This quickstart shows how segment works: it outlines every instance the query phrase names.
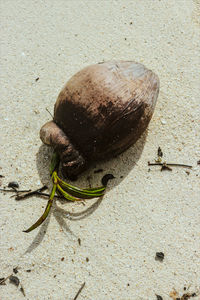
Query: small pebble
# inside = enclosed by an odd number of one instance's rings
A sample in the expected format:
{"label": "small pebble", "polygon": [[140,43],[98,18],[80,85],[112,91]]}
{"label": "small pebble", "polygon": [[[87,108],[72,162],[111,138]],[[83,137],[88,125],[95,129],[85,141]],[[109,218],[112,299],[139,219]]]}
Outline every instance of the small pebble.
{"label": "small pebble", "polygon": [[101,181],[103,186],[107,186],[108,181],[113,179],[116,178],[112,175],[114,174],[108,174],[104,175]]}
{"label": "small pebble", "polygon": [[191,293],[193,294],[190,296],[195,297],[198,295],[196,293]]}
{"label": "small pebble", "polygon": [[18,267],[14,267],[16,268],[13,268],[13,271],[16,275],[18,272]]}
{"label": "small pebble", "polygon": [[9,182],[8,187],[13,188],[19,188],[19,184],[15,181],[11,181],[13,182]]}
{"label": "small pebble", "polygon": [[165,119],[162,119],[161,122],[162,125],[166,125],[167,123]]}
{"label": "small pebble", "polygon": [[155,260],[157,260],[161,262],[164,260],[164,253],[162,252],[156,252]]}
{"label": "small pebble", "polygon": [[18,287],[20,282],[18,278],[18,277],[11,275],[9,278],[10,283],[11,283],[17,286]]}
{"label": "small pebble", "polygon": [[163,300],[163,298],[159,295],[156,294],[157,300]]}

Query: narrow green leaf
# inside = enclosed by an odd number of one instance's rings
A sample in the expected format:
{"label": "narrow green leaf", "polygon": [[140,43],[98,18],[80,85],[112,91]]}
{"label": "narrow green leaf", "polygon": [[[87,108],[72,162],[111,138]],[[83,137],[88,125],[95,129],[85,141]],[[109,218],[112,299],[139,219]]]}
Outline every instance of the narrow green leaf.
{"label": "narrow green leaf", "polygon": [[61,182],[58,178],[58,181],[61,187],[67,192],[73,196],[84,199],[90,199],[100,197],[104,195],[104,193],[91,193],[83,191],[84,190],[77,191],[67,185],[62,181]]}
{"label": "narrow green leaf", "polygon": [[60,185],[58,183],[57,186],[58,189],[67,200],[72,201],[81,201],[81,199],[77,198],[74,197],[70,195],[62,189]]}
{"label": "narrow green leaf", "polygon": [[49,213],[52,206],[54,195],[55,197],[56,185],[57,184],[54,184],[52,190],[51,195],[50,193],[50,198],[48,202],[44,212],[40,218],[30,227],[26,230],[23,232],[27,233],[30,232],[40,226],[44,221],[47,217]]}
{"label": "narrow green leaf", "polygon": [[80,196],[97,197],[103,196],[103,192],[105,191],[105,187],[104,186],[96,188],[90,189],[81,189],[77,187],[71,185],[62,180],[57,176],[58,181],[60,185],[64,188],[68,190],[69,193],[73,193],[72,192],[79,194]]}
{"label": "narrow green leaf", "polygon": [[106,187],[105,186],[102,186],[94,188],[89,188],[83,189],[83,191],[92,193],[96,193],[105,191]]}

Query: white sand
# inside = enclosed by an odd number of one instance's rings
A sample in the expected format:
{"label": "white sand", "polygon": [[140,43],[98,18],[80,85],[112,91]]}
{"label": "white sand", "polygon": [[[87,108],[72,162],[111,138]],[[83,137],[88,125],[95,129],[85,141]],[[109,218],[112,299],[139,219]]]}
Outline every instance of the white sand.
{"label": "white sand", "polygon": [[[158,74],[161,82],[161,88],[155,112],[149,127],[148,133],[141,138],[136,145],[115,160],[96,166],[103,168],[105,173],[112,173],[118,178],[109,184],[110,188],[100,205],[96,205],[91,213],[82,218],[70,214],[86,210],[94,202],[88,201],[85,205],[56,202],[50,217],[43,226],[29,234],[22,232],[40,216],[46,204],[46,200],[34,197],[17,203],[9,194],[1,194],[0,221],[1,226],[0,277],[8,276],[14,267],[19,266],[19,277],[26,293],[26,299],[72,299],[85,280],[86,284],[78,299],[99,300],[156,299],[155,293],[166,299],[170,299],[169,294],[175,288],[182,296],[184,285],[192,292],[198,292],[200,281],[200,230],[199,185],[200,167],[196,164],[200,157],[199,134],[200,130],[199,95],[199,70],[200,64],[198,2],[190,0],[131,1],[69,1],[53,0],[47,1],[1,0],[1,130],[0,173],[6,177],[1,179],[1,187],[6,186],[9,181],[16,180],[20,183],[20,188],[36,188],[49,181],[48,169],[51,152],[41,144],[38,133],[40,128],[50,117],[46,110],[46,106],[51,112],[59,91],[72,74],[87,65],[104,60],[121,59],[142,62]],[[184,168],[173,168],[172,172],[160,172],[156,166],[148,172],[147,162],[155,159],[158,146],[162,147],[166,161],[184,163],[194,165],[188,176]],[[8,282],[6,286],[0,286],[0,300],[25,299],[20,291]],[[92,174],[92,185],[99,183],[102,174],[93,175],[94,167],[81,177],[77,184],[81,186],[88,184],[86,177]],[[154,260],[156,251],[164,251],[165,257],[162,263]],[[81,238],[81,246],[78,245],[77,238]],[[31,273],[27,273],[26,269],[31,269]],[[68,212],[67,216],[61,212]]]}

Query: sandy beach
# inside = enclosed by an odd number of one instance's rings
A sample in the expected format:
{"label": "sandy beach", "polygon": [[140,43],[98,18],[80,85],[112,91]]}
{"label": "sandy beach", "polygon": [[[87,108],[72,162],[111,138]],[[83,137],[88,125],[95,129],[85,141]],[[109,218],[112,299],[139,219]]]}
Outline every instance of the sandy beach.
{"label": "sandy beach", "polygon": [[[107,162],[97,163],[79,177],[76,185],[82,187],[99,185],[104,174],[112,173],[116,178],[109,182],[106,194],[101,200],[97,199],[76,203],[55,201],[49,217],[39,228],[29,234],[22,232],[35,222],[44,210],[47,200],[36,196],[17,202],[10,192],[0,193],[0,263],[1,269],[0,278],[6,277],[13,273],[20,281],[18,288],[7,280],[5,285],[0,285],[0,300],[19,300],[23,299],[36,300],[73,300],[84,281],[85,285],[77,300],[162,300],[181,298],[186,293],[193,294],[193,299],[200,299],[200,187],[199,183],[200,167],[197,163],[200,159],[200,80],[199,76],[200,62],[200,17],[200,3],[196,0],[154,0],[135,1],[57,0],[46,1],[38,0],[0,0],[1,30],[1,90],[0,109],[1,121],[0,188],[7,188],[9,182],[17,180],[20,189],[36,189],[46,184],[50,193],[51,185],[49,174],[49,167],[52,150],[41,143],[39,136],[40,127],[52,118],[46,109],[53,113],[53,107],[59,92],[70,77],[85,66],[103,61],[116,60],[132,60],[142,63],[157,74],[160,79],[160,91],[154,114],[147,130],[135,145],[116,158]],[[180,167],[172,167],[172,171],[160,171],[160,166],[148,166],[148,161],[154,162],[157,157],[157,150],[160,145],[163,153],[163,161],[192,165],[191,169]],[[155,258],[157,252],[162,252],[165,256],[162,262]],[[12,271],[18,266],[18,274]],[[25,297],[20,289],[22,283]],[[99,173],[93,173],[99,169],[104,169]]]}

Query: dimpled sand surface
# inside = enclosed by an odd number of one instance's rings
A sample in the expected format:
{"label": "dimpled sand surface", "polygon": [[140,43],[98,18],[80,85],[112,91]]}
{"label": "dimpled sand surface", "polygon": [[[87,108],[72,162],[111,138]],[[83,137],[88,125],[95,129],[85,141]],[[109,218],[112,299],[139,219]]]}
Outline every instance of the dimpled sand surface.
{"label": "dimpled sand surface", "polygon": [[[108,162],[96,164],[83,174],[75,184],[79,186],[99,185],[103,174],[112,173],[116,178],[110,182],[105,196],[102,201],[97,199],[79,203],[55,202],[50,216],[41,227],[28,234],[21,232],[35,222],[42,213],[46,204],[46,198],[33,197],[16,202],[11,193],[0,193],[0,277],[5,277],[11,274],[14,267],[19,267],[17,275],[24,289],[26,297],[21,293],[20,289],[8,282],[0,287],[0,300],[28,299],[32,300],[63,299],[72,300],[84,281],[85,286],[77,299],[100,300],[123,300],[156,299],[156,294],[166,299],[172,299],[172,292],[180,297],[187,292],[196,293],[198,298],[200,279],[200,190],[199,186],[200,166],[196,163],[200,158],[200,113],[199,106],[200,82],[199,78],[200,60],[199,2],[190,0],[147,0],[141,1],[51,0],[47,1],[31,0],[1,0],[0,16],[1,20],[1,92],[0,105],[1,127],[0,176],[1,188],[6,187],[9,182],[14,180],[19,183],[21,189],[35,189],[45,184],[51,187],[48,168],[52,151],[42,144],[39,138],[40,127],[51,118],[46,108],[51,112],[60,89],[73,74],[85,66],[102,61],[113,60],[134,60],[144,64],[158,74],[161,84],[160,93],[154,114],[147,131],[134,146],[118,157]],[[160,171],[160,167],[148,167],[148,162],[156,159],[158,146],[162,148],[164,161],[189,164],[193,166],[191,170],[175,166],[172,171]],[[163,252],[165,256],[163,262],[154,259],[157,252]],[[103,169],[102,173],[93,174],[99,168]]]}

